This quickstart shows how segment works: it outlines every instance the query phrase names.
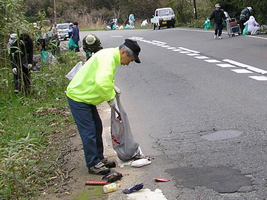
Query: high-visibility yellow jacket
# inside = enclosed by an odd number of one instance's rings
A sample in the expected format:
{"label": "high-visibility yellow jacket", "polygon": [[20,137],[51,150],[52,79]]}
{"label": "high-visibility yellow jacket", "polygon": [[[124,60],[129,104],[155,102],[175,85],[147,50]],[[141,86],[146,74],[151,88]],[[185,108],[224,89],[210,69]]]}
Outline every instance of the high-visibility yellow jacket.
{"label": "high-visibility yellow jacket", "polygon": [[66,91],[67,96],[73,100],[78,102],[82,102],[87,104],[98,105],[103,102],[111,100],[115,97],[114,84],[114,78],[116,71],[116,66],[121,65],[119,47],[115,48],[110,48],[104,49],[99,51],[90,58],[81,68],[74,77],[69,84],[67,88],[67,93]]}

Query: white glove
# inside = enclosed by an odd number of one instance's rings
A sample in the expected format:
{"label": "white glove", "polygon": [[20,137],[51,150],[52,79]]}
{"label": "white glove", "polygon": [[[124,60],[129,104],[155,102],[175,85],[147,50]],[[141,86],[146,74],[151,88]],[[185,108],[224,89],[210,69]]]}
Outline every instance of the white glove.
{"label": "white glove", "polygon": [[32,64],[28,64],[28,69],[30,70],[32,68]]}
{"label": "white glove", "polygon": [[12,70],[13,74],[17,75],[17,68],[12,68]]}
{"label": "white glove", "polygon": [[108,103],[110,107],[114,107],[115,105],[114,99],[112,99],[109,101],[106,102]]}
{"label": "white glove", "polygon": [[121,93],[120,89],[116,86],[114,86],[114,89],[117,94],[120,94]]}

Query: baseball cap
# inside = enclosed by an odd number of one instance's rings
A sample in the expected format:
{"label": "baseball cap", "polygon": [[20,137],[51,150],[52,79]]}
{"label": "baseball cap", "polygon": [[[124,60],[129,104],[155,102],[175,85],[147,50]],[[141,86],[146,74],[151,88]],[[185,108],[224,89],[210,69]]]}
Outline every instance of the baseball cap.
{"label": "baseball cap", "polygon": [[141,50],[140,46],[136,43],[138,42],[130,39],[125,39],[124,45],[128,47],[128,48],[132,50],[135,58],[135,62],[137,63],[141,63],[141,62],[138,56]]}
{"label": "baseball cap", "polygon": [[215,7],[220,7],[218,8],[222,7],[218,4],[216,4]]}

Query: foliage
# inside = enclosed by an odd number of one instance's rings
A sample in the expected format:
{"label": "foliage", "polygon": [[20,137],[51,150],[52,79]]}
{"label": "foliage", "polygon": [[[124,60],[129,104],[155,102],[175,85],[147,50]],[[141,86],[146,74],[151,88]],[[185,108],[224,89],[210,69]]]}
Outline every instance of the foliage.
{"label": "foliage", "polygon": [[6,63],[7,68],[1,68],[0,75],[5,81],[0,86],[0,111],[1,115],[0,128],[1,138],[0,142],[1,146],[0,153],[0,174],[1,178],[0,185],[0,199],[33,199],[37,195],[39,188],[46,187],[47,183],[51,177],[55,176],[55,167],[54,163],[57,155],[53,154],[49,155],[53,151],[54,145],[50,146],[50,135],[58,133],[71,121],[68,112],[68,108],[64,92],[69,81],[64,76],[80,59],[75,52],[62,51],[57,57],[58,62],[45,65],[42,65],[42,71],[36,71],[32,72],[32,93],[27,96],[13,93],[13,84],[10,63]]}

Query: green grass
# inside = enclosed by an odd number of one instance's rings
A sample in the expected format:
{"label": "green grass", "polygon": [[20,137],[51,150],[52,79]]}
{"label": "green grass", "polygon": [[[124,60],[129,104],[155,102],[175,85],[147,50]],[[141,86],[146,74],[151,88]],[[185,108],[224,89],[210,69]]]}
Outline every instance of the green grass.
{"label": "green grass", "polygon": [[39,193],[39,189],[47,187],[47,183],[49,178],[54,175],[56,168],[54,164],[58,155],[52,153],[57,149],[56,145],[51,145],[52,138],[53,134],[59,134],[68,123],[72,123],[72,117],[66,114],[68,110],[65,94],[65,90],[69,81],[65,76],[80,59],[75,52],[70,52],[66,51],[57,56],[57,63],[42,65],[42,71],[33,71],[31,75],[32,84],[31,93],[26,96],[21,93],[14,94],[13,76],[9,63],[2,63],[3,66],[0,71],[0,77],[2,81],[0,85],[0,151],[0,199],[34,199]]}
{"label": "green grass", "polygon": [[103,186],[90,186],[92,187],[88,187],[81,192],[80,194],[75,197],[74,196],[74,200],[103,200],[107,199],[107,195],[103,193]]}

